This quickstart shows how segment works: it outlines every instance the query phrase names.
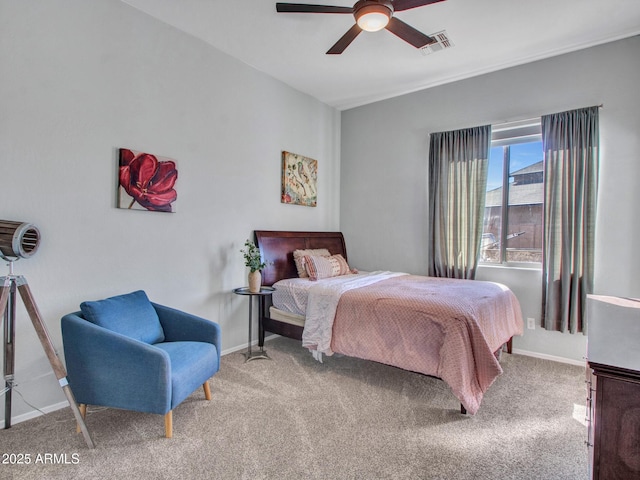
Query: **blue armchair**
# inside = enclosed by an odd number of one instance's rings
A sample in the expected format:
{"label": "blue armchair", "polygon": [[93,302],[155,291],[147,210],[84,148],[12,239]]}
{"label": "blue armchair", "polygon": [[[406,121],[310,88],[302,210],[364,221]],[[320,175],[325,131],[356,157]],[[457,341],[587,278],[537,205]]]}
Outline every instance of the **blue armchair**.
{"label": "blue armchair", "polygon": [[89,404],[165,415],[165,437],[172,438],[172,410],[202,384],[207,401],[212,397],[207,381],[220,369],[221,330],[217,323],[164,306],[150,302],[143,290],[98,301],[82,302],[80,311],[64,315],[61,320],[62,337],[69,384],[84,416]]}

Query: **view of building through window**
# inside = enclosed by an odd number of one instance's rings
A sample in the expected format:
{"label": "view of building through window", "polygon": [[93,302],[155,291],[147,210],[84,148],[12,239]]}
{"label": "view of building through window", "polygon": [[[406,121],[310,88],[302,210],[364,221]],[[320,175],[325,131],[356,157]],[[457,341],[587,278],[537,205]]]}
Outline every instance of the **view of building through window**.
{"label": "view of building through window", "polygon": [[543,154],[541,141],[523,143],[506,144],[492,146],[490,155],[480,262],[493,263],[513,262],[524,263],[542,263],[543,193]]}

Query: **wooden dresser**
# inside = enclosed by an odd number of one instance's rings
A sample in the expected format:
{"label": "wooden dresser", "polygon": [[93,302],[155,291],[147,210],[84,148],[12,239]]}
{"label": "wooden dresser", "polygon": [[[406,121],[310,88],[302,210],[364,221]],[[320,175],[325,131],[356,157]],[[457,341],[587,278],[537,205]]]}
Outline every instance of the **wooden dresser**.
{"label": "wooden dresser", "polygon": [[640,479],[640,300],[590,295],[587,300],[588,335],[587,370],[588,400],[588,438],[591,478],[600,480],[631,479]]}

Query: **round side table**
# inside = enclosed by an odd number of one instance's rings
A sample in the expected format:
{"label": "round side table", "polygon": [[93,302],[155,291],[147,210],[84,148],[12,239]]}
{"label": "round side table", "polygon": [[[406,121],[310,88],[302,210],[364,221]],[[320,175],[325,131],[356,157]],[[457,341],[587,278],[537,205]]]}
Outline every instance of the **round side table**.
{"label": "round side table", "polygon": [[258,292],[251,292],[248,287],[242,287],[234,289],[232,293],[239,295],[249,296],[249,316],[248,339],[248,346],[247,351],[245,354],[245,362],[246,362],[256,359],[270,359],[270,358],[262,345],[259,350],[260,351],[252,352],[252,321],[253,313],[252,308],[253,302],[253,298],[257,296],[259,303],[259,314],[264,308],[265,297],[271,295],[275,290],[275,288],[271,287],[262,286]]}

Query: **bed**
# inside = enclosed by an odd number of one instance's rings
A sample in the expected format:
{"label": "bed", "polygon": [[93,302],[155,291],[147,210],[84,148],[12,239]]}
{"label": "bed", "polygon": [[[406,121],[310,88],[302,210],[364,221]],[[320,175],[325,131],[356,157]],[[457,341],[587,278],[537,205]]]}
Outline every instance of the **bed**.
{"label": "bed", "polygon": [[[269,332],[300,340],[313,354],[340,354],[379,362],[441,379],[446,382],[460,402],[462,413],[475,414],[479,409],[484,393],[502,372],[499,359],[503,346],[511,353],[511,338],[523,332],[522,316],[517,298],[507,287],[491,282],[435,278],[391,272],[368,272],[312,281],[300,278],[293,256],[296,250],[325,249],[332,255],[340,255],[348,262],[345,240],[341,232],[309,232],[256,230],[255,240],[267,265],[262,272],[262,285],[275,287],[282,295],[274,301],[267,298],[261,304],[259,318],[259,344],[263,347],[265,334]],[[296,306],[283,301],[284,293],[301,287],[308,288],[308,304],[301,307],[304,311],[296,311]],[[333,323],[322,328],[330,331],[329,338],[316,336],[318,312],[328,312]]]}

